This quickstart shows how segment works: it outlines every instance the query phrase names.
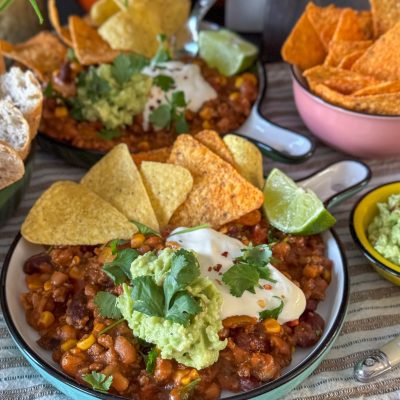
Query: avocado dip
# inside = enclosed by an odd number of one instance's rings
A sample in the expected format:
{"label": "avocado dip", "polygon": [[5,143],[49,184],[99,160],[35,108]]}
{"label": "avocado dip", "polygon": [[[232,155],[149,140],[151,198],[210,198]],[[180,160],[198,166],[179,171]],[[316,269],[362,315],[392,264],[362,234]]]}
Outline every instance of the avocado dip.
{"label": "avocado dip", "polygon": [[400,266],[400,194],[393,194],[388,199],[386,203],[377,203],[378,213],[368,227],[368,238],[373,247],[384,257],[388,260]]}

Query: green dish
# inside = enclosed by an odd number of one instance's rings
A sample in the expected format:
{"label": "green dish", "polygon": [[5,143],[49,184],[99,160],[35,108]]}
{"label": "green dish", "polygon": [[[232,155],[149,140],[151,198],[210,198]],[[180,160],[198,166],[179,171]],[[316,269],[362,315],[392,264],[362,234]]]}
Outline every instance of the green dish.
{"label": "green dish", "polygon": [[9,186],[1,190],[0,191],[0,224],[3,224],[9,218],[14,215],[29,185],[32,173],[34,157],[35,157],[35,143],[32,143],[32,147],[30,153],[25,161],[25,173],[21,179]]}

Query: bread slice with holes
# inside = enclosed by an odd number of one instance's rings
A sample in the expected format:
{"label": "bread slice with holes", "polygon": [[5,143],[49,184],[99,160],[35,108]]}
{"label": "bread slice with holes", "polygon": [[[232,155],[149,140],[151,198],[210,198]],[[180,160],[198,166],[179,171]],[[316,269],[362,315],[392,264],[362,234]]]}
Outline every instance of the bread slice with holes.
{"label": "bread slice with holes", "polygon": [[30,137],[30,128],[22,113],[10,100],[2,99],[0,102],[0,141],[6,142],[10,146],[18,153],[23,160],[25,159],[29,152],[31,140]]}
{"label": "bread slice with holes", "polygon": [[0,190],[12,184],[22,178],[25,172],[24,163],[18,153],[10,146],[6,143],[0,141]]}
{"label": "bread slice with holes", "polygon": [[22,113],[29,125],[31,140],[36,136],[39,127],[42,111],[43,96],[40,84],[39,82],[31,71],[23,71],[18,67],[13,67],[7,72],[0,76],[0,97],[3,99],[10,100]]}

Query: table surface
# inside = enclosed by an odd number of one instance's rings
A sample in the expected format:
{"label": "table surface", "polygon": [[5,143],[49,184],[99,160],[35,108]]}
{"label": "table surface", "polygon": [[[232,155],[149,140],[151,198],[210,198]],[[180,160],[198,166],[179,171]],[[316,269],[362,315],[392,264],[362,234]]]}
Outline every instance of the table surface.
{"label": "table surface", "polygon": [[[353,378],[353,364],[371,349],[378,348],[391,339],[400,334],[400,288],[381,278],[370,266],[354,245],[348,229],[348,221],[351,208],[359,195],[331,210],[338,221],[335,229],[344,245],[349,264],[349,269],[351,293],[348,313],[341,334],[325,359],[314,373],[300,386],[291,392],[284,400],[300,400],[363,399],[400,400],[400,368],[394,369],[372,384],[359,384]],[[68,399],[40,377],[29,365],[18,350],[9,334],[0,310],[0,398],[4,400],[28,400],[32,399],[51,400],[66,400]],[[57,180],[68,179],[76,181],[84,174],[84,170],[70,166],[51,155],[38,150],[31,185],[15,216],[0,228],[0,265],[2,264],[11,242],[17,233],[23,220],[33,203],[50,184]],[[293,100],[288,68],[282,64],[268,64],[269,85],[267,97],[263,105],[264,114],[281,125],[303,132],[308,133],[297,112]],[[292,166],[265,160],[265,170],[269,171],[272,167],[277,166],[294,178],[300,178],[332,162],[349,157],[319,143],[315,155],[304,164]],[[373,177],[366,190],[382,183],[400,179],[400,158],[380,160],[366,160],[373,172]]]}

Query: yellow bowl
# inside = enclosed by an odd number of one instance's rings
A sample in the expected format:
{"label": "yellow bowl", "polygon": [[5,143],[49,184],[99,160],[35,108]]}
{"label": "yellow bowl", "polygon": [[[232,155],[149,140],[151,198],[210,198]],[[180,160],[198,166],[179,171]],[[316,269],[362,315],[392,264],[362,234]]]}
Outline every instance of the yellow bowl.
{"label": "yellow bowl", "polygon": [[366,233],[369,225],[378,213],[377,203],[382,202],[386,202],[391,194],[400,194],[400,181],[384,184],[366,193],[354,206],[351,214],[350,223],[350,229],[353,239],[363,253],[370,262],[374,268],[379,274],[393,283],[400,286],[400,266],[388,260],[375,250],[369,241]]}

